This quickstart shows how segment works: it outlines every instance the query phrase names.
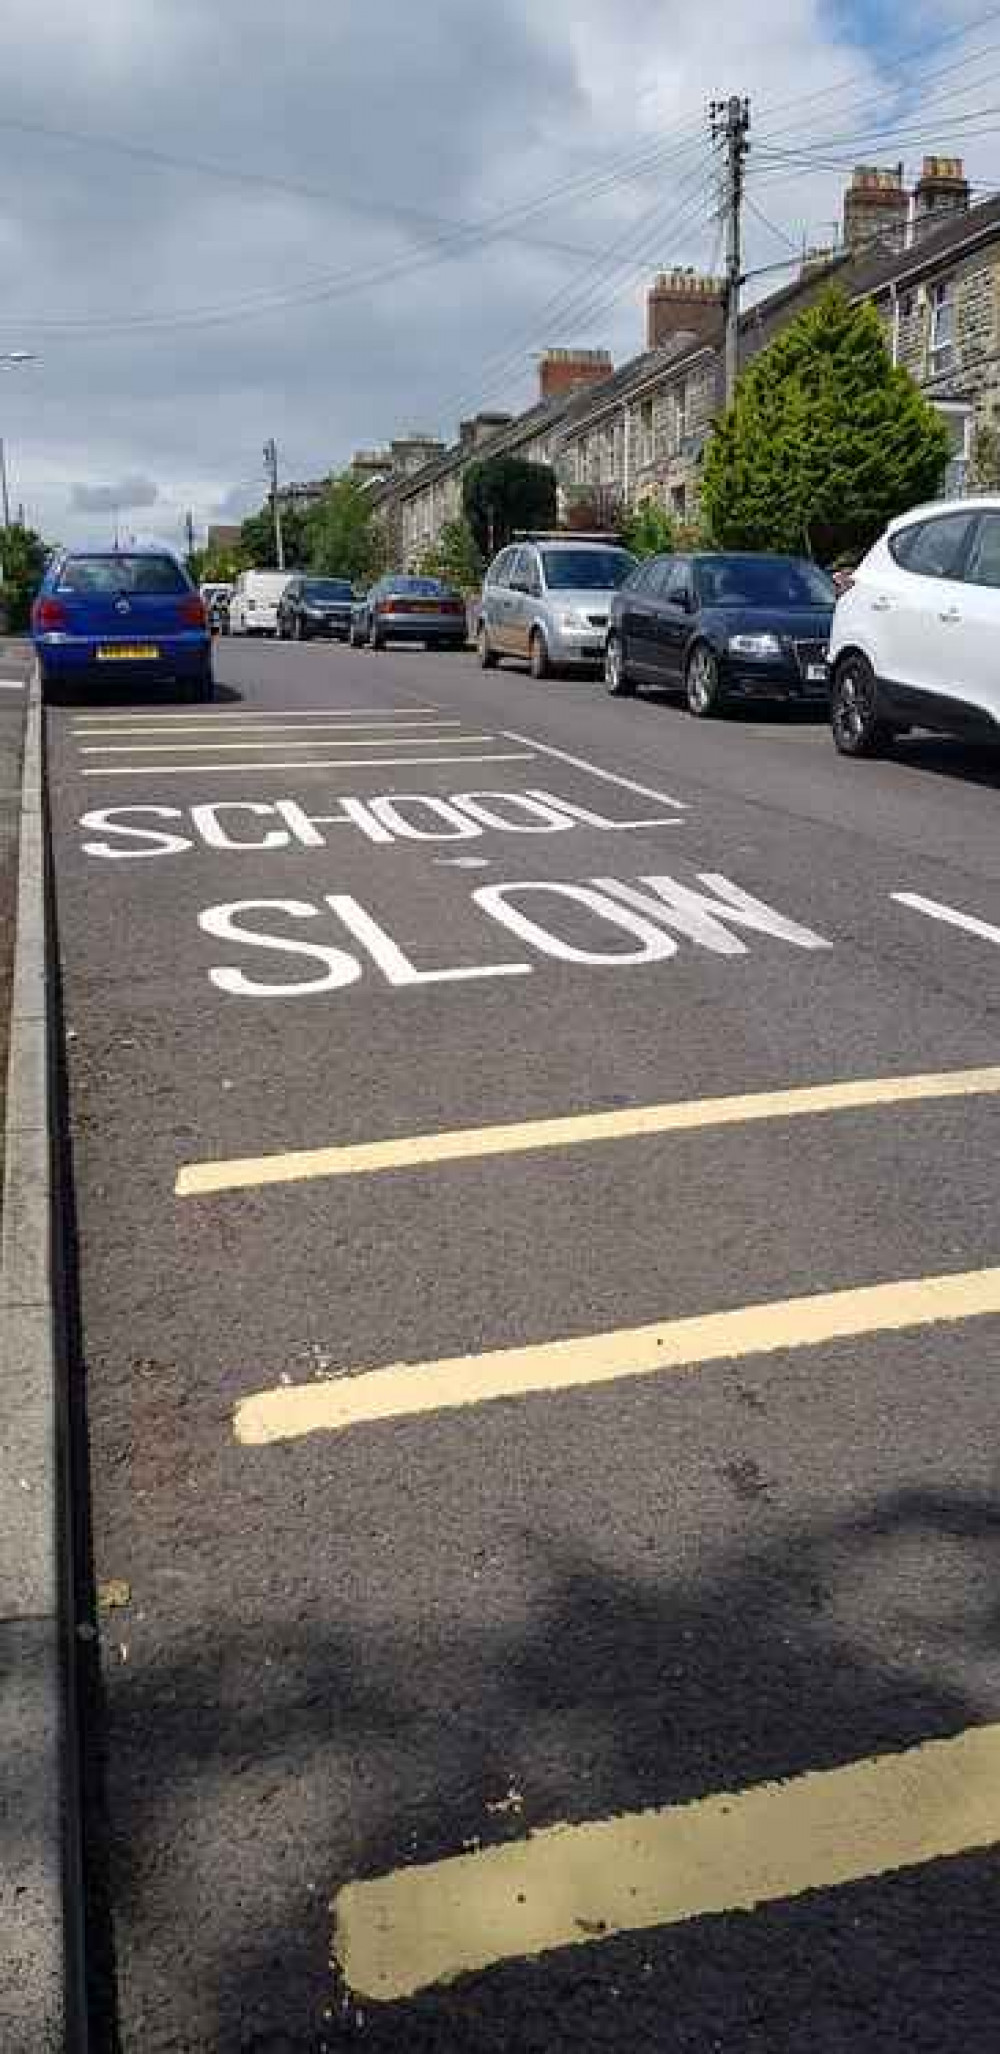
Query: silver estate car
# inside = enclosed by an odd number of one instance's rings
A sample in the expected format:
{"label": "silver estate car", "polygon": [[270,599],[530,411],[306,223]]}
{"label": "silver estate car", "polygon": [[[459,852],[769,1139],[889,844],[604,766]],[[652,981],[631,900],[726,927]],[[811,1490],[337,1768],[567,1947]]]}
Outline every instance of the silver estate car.
{"label": "silver estate car", "polygon": [[494,667],[505,655],[528,660],[533,677],[541,679],[560,667],[598,667],[603,664],[611,597],[635,568],[634,556],[614,543],[564,536],[557,539],[540,537],[523,540],[503,550],[488,569],[484,583],[478,637],[479,662],[484,669]]}

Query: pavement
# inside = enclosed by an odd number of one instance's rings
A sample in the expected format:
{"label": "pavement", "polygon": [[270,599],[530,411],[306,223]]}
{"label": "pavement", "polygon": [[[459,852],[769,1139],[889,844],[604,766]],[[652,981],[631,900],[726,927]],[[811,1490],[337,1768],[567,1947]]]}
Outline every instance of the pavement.
{"label": "pavement", "polygon": [[1000,1645],[997,1483],[1000,759],[917,738],[886,763],[842,763],[821,724],[780,715],[703,725],[662,700],[608,701],[597,682],[479,673],[472,658],[229,642],[217,654],[222,696],[212,707],[109,700],[50,711],[49,767],[75,1212],[79,1424],[89,1452],[87,1838],[93,2046],[143,2054],[203,2050],[669,2050],[671,2054],[988,2054],[1000,2003]]}

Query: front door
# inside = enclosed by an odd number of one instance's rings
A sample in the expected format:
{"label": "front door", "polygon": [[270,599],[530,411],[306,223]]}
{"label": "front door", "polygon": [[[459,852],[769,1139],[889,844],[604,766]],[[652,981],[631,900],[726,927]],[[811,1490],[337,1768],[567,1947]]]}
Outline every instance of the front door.
{"label": "front door", "polygon": [[690,632],[694,598],[693,572],[689,560],[683,558],[665,559],[663,578],[653,611],[652,637],[649,655],[650,672],[664,689],[677,690],[683,683],[684,654]]}
{"label": "front door", "polygon": [[531,551],[519,547],[514,553],[508,576],[507,647],[510,654],[524,658],[529,654],[530,627],[534,609],[530,591],[532,562]]}

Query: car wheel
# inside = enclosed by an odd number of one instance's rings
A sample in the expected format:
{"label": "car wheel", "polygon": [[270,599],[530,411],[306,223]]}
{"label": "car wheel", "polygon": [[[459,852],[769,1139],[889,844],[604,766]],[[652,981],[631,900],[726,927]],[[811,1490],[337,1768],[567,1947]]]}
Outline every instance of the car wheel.
{"label": "car wheel", "polygon": [[605,658],[605,683],[608,693],[612,696],[632,696],[634,692],[634,685],[626,670],[621,642],[617,635],[611,634],[607,642]]}
{"label": "car wheel", "polygon": [[373,617],[369,627],[368,638],[368,646],[371,651],[376,652],[381,651],[384,646],[383,639],[376,622]]}
{"label": "car wheel", "polygon": [[861,654],[848,654],[835,667],[830,704],[831,731],[838,753],[852,757],[873,756],[889,744],[893,732],[879,716],[877,680],[871,666]]}
{"label": "car wheel", "polygon": [[292,634],[295,641],[300,642],[305,639],[304,625],[300,617],[296,616],[294,620]]}
{"label": "car wheel", "polygon": [[709,718],[721,713],[724,701],[720,682],[718,660],[707,644],[699,642],[688,657],[685,681],[688,708],[696,717]]}
{"label": "car wheel", "polygon": [[542,681],[551,674],[551,665],[548,648],[544,635],[539,628],[532,632],[530,643],[530,669],[532,677],[537,681]]}
{"label": "car wheel", "polygon": [[480,623],[477,638],[477,649],[479,664],[483,670],[496,669],[499,664],[499,656],[490,643],[485,623]]}

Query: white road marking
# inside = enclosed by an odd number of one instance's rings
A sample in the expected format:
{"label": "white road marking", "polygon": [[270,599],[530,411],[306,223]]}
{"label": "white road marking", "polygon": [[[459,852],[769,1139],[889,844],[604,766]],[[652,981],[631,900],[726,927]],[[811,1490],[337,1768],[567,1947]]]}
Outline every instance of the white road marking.
{"label": "white road marking", "polygon": [[355,734],[348,739],[334,741],[331,736],[344,730],[324,731],[324,739],[318,741],[313,735],[301,743],[286,736],[280,741],[241,739],[235,742],[223,741],[216,737],[195,742],[184,741],[177,743],[162,737],[153,743],[116,743],[84,746],[80,755],[114,756],[170,753],[174,755],[189,753],[254,751],[292,747],[304,749],[419,747],[425,734],[434,746],[453,746],[494,741],[496,737],[489,733],[440,734],[423,728],[395,729],[386,738],[384,728],[376,735],[371,733]]}
{"label": "white road marking", "polygon": [[922,913],[933,919],[956,927],[1000,946],[1000,927],[957,909],[914,893],[890,893],[895,902]]}
{"label": "white road marking", "polygon": [[630,779],[619,773],[611,771],[554,746],[513,731],[504,731],[504,738],[528,746],[539,753],[547,755],[584,771],[600,780],[612,783],[638,795],[682,811],[688,810],[686,804],[660,791]]}
{"label": "white road marking", "polygon": [[26,681],[15,679],[0,679],[0,690],[19,691],[24,690]]}
{"label": "white road marking", "polygon": [[220,742],[223,735],[252,735],[268,737],[281,734],[401,733],[405,732],[434,733],[463,726],[461,718],[445,720],[421,715],[412,722],[400,719],[360,720],[332,719],[296,722],[252,722],[236,721],[223,728],[208,729],[197,723],[161,729],[150,726],[130,726],[75,731],[76,738],[82,742],[85,735],[88,746],[82,747],[81,753],[92,753],[108,745],[95,739],[100,734],[110,738],[158,736],[165,748],[168,738],[172,747],[174,736],[195,735],[206,745],[211,740]]}
{"label": "white road marking", "polygon": [[304,775],[323,770],[398,767],[418,768],[471,763],[518,762],[533,760],[529,751],[460,756],[414,756],[344,759],[278,760],[269,762],[209,763],[144,765],[108,765],[83,768],[82,777],[130,777],[208,774],[232,772],[267,774],[274,770],[294,770]]}
{"label": "white road marking", "polygon": [[334,719],[354,716],[391,717],[400,715],[440,713],[442,709],[436,706],[350,707],[317,707],[308,709],[255,707],[245,703],[233,705],[231,710],[200,713],[195,717],[190,709],[136,708],[120,708],[115,712],[76,715],[82,725],[74,728],[74,733],[82,733],[127,720],[154,727],[157,722],[190,721],[194,718],[207,726],[228,724],[248,719],[280,722],[321,717]]}

